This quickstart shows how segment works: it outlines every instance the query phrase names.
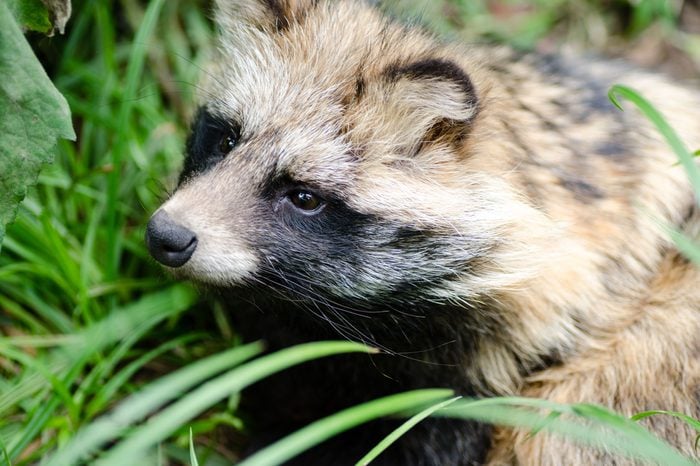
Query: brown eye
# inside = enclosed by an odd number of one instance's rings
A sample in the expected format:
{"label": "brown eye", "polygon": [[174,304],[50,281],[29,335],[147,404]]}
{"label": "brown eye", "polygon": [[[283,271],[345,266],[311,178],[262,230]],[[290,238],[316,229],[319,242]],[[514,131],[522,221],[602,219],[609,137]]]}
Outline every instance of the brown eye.
{"label": "brown eye", "polygon": [[231,152],[235,148],[237,141],[237,137],[233,134],[226,134],[219,142],[218,149],[221,154],[225,155]]}
{"label": "brown eye", "polygon": [[293,205],[298,208],[305,211],[313,211],[317,209],[322,205],[322,201],[319,197],[308,191],[299,190],[291,192],[288,196]]}

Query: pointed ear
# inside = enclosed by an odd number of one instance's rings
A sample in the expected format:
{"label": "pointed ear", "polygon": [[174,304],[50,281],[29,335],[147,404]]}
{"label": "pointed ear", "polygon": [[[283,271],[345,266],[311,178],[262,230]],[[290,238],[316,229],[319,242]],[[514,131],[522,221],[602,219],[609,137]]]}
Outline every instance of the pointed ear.
{"label": "pointed ear", "polygon": [[280,32],[285,30],[305,16],[309,10],[317,5],[320,0],[215,0],[214,15],[217,22],[223,30],[227,30],[232,23],[243,23],[248,24],[268,32]]}
{"label": "pointed ear", "polygon": [[469,77],[456,62],[445,59],[432,58],[388,67],[385,72],[386,79],[389,83],[389,91],[386,103],[392,108],[391,112],[401,120],[400,124],[414,132],[425,143],[440,139],[444,141],[463,136],[470,127],[469,123],[474,119],[478,112],[479,103],[476,91]]}
{"label": "pointed ear", "polygon": [[438,118],[445,118],[458,121],[466,121],[471,119],[476,115],[478,101],[472,82],[465,72],[454,61],[439,59],[426,59],[401,66],[394,65],[387,68],[386,73],[388,80],[395,83],[394,97],[399,105],[414,106],[416,110],[434,114]]}

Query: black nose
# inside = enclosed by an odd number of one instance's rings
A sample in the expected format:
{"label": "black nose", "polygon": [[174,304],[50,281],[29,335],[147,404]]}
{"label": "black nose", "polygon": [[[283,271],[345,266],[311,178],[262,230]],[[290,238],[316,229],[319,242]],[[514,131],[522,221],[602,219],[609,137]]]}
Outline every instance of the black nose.
{"label": "black nose", "polygon": [[148,222],[145,239],[149,251],[153,258],[162,264],[171,267],[181,267],[190,259],[196,248],[197,244],[197,237],[192,231],[174,222],[162,208]]}

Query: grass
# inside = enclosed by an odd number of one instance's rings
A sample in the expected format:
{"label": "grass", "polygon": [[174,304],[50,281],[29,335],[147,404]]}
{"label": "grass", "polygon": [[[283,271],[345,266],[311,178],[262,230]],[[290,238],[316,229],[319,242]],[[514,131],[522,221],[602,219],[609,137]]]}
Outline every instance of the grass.
{"label": "grass", "polygon": [[[213,324],[193,313],[183,322],[181,313],[195,305],[196,295],[187,285],[173,285],[149,259],[143,245],[144,224],[165,193],[179,166],[187,115],[176,111],[191,107],[193,85],[195,81],[212,33],[201,4],[185,14],[175,2],[153,2],[145,10],[139,1],[76,3],[67,38],[36,39],[36,49],[73,110],[78,144],[62,143],[55,164],[43,172],[38,186],[22,206],[16,223],[10,226],[0,260],[1,349],[0,441],[11,464],[32,464],[69,441],[82,426],[89,424],[114,404],[154,378],[231,346],[230,327],[221,319]],[[225,423],[236,424],[235,416],[217,416],[231,411],[226,406],[210,412],[210,423],[198,423],[199,433],[206,433]],[[178,446],[183,446],[184,429],[177,433]],[[166,86],[173,92],[170,98],[161,90]],[[165,64],[154,74],[154,63]]]}
{"label": "grass", "polygon": [[[240,346],[224,312],[215,302],[202,302],[188,285],[172,283],[148,257],[142,241],[147,219],[173,184],[181,161],[186,123],[194,107],[194,90],[213,37],[205,3],[194,0],[162,1],[74,1],[74,14],[65,37],[33,38],[36,51],[73,110],[78,143],[61,143],[56,163],[43,172],[39,183],[21,207],[17,221],[9,227],[0,258],[0,464],[98,464],[166,464],[224,465],[234,462],[245,434],[245,423],[237,416],[237,392],[247,383],[305,359],[341,351],[367,351],[355,344],[321,343],[261,357],[260,344]],[[693,55],[692,41],[674,26],[676,12],[663,1],[621,2],[534,2],[522,10],[506,2],[504,9],[493,9],[493,2],[460,0],[425,2],[403,0],[390,6],[395,11],[418,12],[437,29],[458,37],[505,42],[521,48],[540,48],[556,40],[598,50],[653,34]],[[597,408],[512,399],[485,401],[458,400],[445,407],[451,393],[439,391],[403,394],[348,410],[314,424],[250,460],[248,464],[274,464],[333,433],[376,416],[411,409],[418,413],[405,427],[429,414],[464,416],[506,423],[513,418],[535,430],[554,430],[600,446],[614,429],[623,445],[639,446],[635,451],[617,450],[653,460],[668,458],[667,464],[690,464],[631,421]],[[600,423],[600,432],[579,421]],[[370,454],[376,458],[391,438]],[[698,251],[692,244],[681,243],[690,251]],[[603,31],[604,41],[591,31]]]}

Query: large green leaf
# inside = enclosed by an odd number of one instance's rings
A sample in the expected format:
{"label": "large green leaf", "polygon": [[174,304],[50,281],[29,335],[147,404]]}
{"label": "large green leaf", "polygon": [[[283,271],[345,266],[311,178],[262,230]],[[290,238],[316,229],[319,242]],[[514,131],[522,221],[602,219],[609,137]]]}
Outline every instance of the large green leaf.
{"label": "large green leaf", "polygon": [[49,12],[40,0],[8,0],[7,4],[20,26],[25,29],[46,34],[50,33],[52,29],[52,25],[49,16]]}
{"label": "large green leaf", "polygon": [[26,195],[27,187],[35,183],[40,170],[44,164],[50,163],[53,159],[55,147],[59,138],[75,139],[68,104],[52,83],[34,54],[4,1],[0,3],[0,87],[0,243],[4,237],[6,225],[14,220],[18,204]]}

